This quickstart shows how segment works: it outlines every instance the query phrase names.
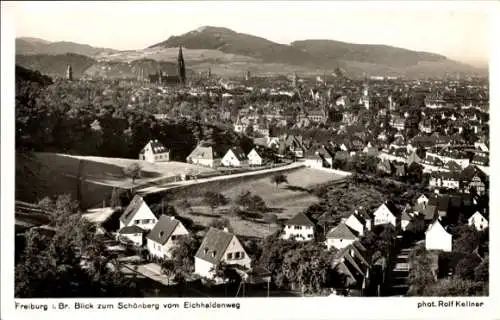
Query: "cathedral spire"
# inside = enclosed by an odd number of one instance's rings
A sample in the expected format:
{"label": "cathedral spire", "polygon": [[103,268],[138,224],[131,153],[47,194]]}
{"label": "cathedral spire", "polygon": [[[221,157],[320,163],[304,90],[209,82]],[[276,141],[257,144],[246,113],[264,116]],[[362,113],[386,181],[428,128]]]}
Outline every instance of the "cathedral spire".
{"label": "cathedral spire", "polygon": [[178,73],[179,81],[181,85],[185,85],[186,78],[185,71],[185,66],[182,49],[182,46],[179,47],[178,62]]}

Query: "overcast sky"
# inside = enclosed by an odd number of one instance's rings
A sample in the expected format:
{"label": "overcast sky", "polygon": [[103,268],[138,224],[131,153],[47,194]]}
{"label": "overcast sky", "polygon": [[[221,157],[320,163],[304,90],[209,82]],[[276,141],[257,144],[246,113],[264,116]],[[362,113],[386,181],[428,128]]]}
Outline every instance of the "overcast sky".
{"label": "overcast sky", "polygon": [[487,63],[489,54],[490,23],[485,4],[455,3],[427,1],[416,3],[404,3],[393,1],[385,3],[367,2],[325,2],[313,3],[280,1],[272,3],[255,2],[117,2],[52,2],[48,3],[26,2],[3,2],[1,8],[9,10],[15,17],[16,36],[38,37],[51,41],[70,41],[123,50],[141,49],[166,39],[172,35],[179,35],[205,25],[226,27],[238,32],[260,36],[276,42],[287,44],[294,40],[313,39],[329,39],[357,43],[392,45],[414,50],[438,53],[454,59],[476,64]]}

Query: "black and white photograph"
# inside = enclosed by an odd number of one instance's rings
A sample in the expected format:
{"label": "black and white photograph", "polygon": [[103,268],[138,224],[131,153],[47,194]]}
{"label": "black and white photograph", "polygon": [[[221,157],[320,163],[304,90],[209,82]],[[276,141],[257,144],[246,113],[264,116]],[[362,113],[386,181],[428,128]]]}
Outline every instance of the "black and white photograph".
{"label": "black and white photograph", "polygon": [[[483,10],[455,10],[452,4],[442,10],[391,9],[390,4],[379,7],[337,1],[314,3],[296,2],[172,2],[168,1],[2,2],[2,10],[10,13],[12,28],[12,102],[2,102],[2,127],[6,108],[14,115],[8,131],[14,150],[4,149],[2,128],[2,173],[13,175],[13,182],[2,182],[2,203],[8,188],[12,212],[2,208],[2,217],[11,216],[13,267],[13,295],[18,309],[25,299],[110,298],[167,298],[169,303],[196,298],[197,308],[204,308],[203,302],[229,298],[238,310],[247,298],[287,298],[298,304],[304,298],[328,298],[337,303],[357,298],[420,298],[422,307],[435,302],[426,298],[486,297],[490,296],[490,32],[490,16]],[[3,155],[15,161],[6,168]]]}

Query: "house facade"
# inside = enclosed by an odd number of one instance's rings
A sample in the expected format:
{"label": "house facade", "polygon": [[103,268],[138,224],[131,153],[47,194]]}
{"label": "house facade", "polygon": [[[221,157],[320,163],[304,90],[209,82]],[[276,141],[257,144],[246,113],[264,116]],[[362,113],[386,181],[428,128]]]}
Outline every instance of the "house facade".
{"label": "house facade", "polygon": [[144,236],[147,231],[141,228],[136,225],[130,225],[132,226],[127,226],[122,228],[118,231],[117,238],[117,239],[121,241],[125,240],[125,241],[129,242],[138,247],[143,246],[144,242]]}
{"label": "house facade", "polygon": [[171,216],[162,215],[157,223],[146,238],[148,252],[149,250],[150,255],[162,259],[167,259],[171,258],[171,251],[177,242],[182,237],[189,236],[189,232],[180,221]]}
{"label": "house facade", "polygon": [[240,167],[245,165],[249,162],[248,161],[246,154],[239,148],[235,147],[228,150],[222,159],[221,162],[222,165],[228,167]]}
{"label": "house facade", "polygon": [[446,231],[442,225],[437,218],[428,228],[425,234],[425,244],[426,250],[439,250],[447,252],[452,252],[452,235]]}
{"label": "house facade", "polygon": [[293,217],[285,222],[283,232],[282,238],[287,240],[304,241],[309,241],[314,240],[315,231],[314,228],[315,228],[314,224],[304,213],[299,213]]}
{"label": "house facade", "polygon": [[356,235],[352,231],[344,222],[342,222],[333,228],[327,233],[326,238],[325,244],[328,250],[333,247],[337,249],[341,249],[346,247],[354,243],[357,239]]}
{"label": "house facade", "polygon": [[159,162],[166,162],[170,160],[170,151],[163,145],[157,140],[150,140],[146,145],[139,153],[139,160],[144,160],[152,163]]}
{"label": "house facade", "polygon": [[188,163],[214,168],[218,167],[221,163],[221,159],[217,153],[212,146],[206,146],[198,145],[191,153],[186,159],[187,163]]}
{"label": "house facade", "polygon": [[473,226],[476,230],[481,231],[482,231],[488,228],[488,220],[479,212],[475,212],[468,220],[468,224],[469,226]]}
{"label": "house facade", "polygon": [[158,220],[154,213],[150,209],[142,197],[136,195],[132,200],[121,216],[120,219],[120,229],[125,227],[134,225],[139,227],[144,230],[150,230],[154,227]]}
{"label": "house facade", "polygon": [[260,166],[263,164],[263,160],[262,158],[256,150],[254,147],[249,153],[247,156],[248,160],[248,164],[251,166]]}
{"label": "house facade", "polygon": [[221,262],[230,265],[236,265],[247,269],[251,269],[251,259],[247,254],[241,243],[235,235],[225,230],[221,230],[214,228],[210,228],[203,240],[195,256],[195,273],[203,277],[214,279],[215,275],[214,270]]}

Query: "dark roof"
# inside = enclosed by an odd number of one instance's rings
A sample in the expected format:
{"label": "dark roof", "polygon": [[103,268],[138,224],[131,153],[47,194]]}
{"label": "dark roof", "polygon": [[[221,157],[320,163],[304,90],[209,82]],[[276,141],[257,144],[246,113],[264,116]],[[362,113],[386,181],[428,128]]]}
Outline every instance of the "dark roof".
{"label": "dark roof", "polygon": [[[147,148],[147,145],[150,145],[152,150],[153,154],[156,154],[168,152],[168,149],[162,144],[157,140],[156,139],[154,140],[150,140],[146,146]],[[140,153],[143,154],[145,149],[146,148],[143,148]]]}
{"label": "dark roof", "polygon": [[462,181],[471,181],[473,177],[474,177],[476,173],[476,168],[474,167],[476,166],[470,165],[467,167],[461,172],[460,177]]}
{"label": "dark roof", "polygon": [[326,237],[328,238],[343,239],[353,240],[357,239],[357,238],[354,233],[346,224],[342,222],[334,228],[329,231]]}
{"label": "dark roof", "polygon": [[202,243],[199,248],[195,256],[200,259],[207,261],[213,264],[218,264],[223,256],[224,253],[232,240],[234,235],[230,233],[211,227],[205,236]]}
{"label": "dark roof", "polygon": [[230,149],[240,162],[244,160],[248,158],[247,157],[246,155],[240,147],[233,147],[228,150],[228,153]]}
{"label": "dark roof", "polygon": [[160,244],[163,245],[167,242],[173,232],[180,223],[178,220],[171,216],[162,215],[151,231],[148,235],[147,238]]}
{"label": "dark roof", "polygon": [[386,201],[384,204],[391,212],[394,216],[398,217],[401,213],[400,211],[392,201]]}
{"label": "dark roof", "polygon": [[437,206],[435,205],[428,204],[424,212],[425,220],[432,220],[436,217],[437,213]]}
{"label": "dark roof", "polygon": [[406,212],[408,211],[405,211],[402,213],[401,220],[411,221],[412,219],[408,213]]}
{"label": "dark roof", "polygon": [[118,234],[130,234],[143,233],[147,231],[143,229],[136,225],[131,225],[133,226],[126,226],[119,230]]}
{"label": "dark roof", "polygon": [[300,212],[288,220],[283,224],[288,225],[307,226],[313,226],[314,228],[314,223],[303,213]]}
{"label": "dark roof", "polygon": [[126,225],[130,223],[130,222],[133,218],[135,214],[139,209],[143,203],[145,203],[142,197],[136,194],[126,209],[123,213],[120,218],[120,221],[124,223]]}
{"label": "dark roof", "polygon": [[445,195],[439,198],[438,209],[438,211],[445,211],[447,212],[449,208],[450,201],[450,197]]}
{"label": "dark roof", "polygon": [[213,150],[215,149],[211,146],[204,146],[200,144],[195,148],[187,158],[193,158],[197,159],[201,158],[202,159],[211,160],[219,158],[218,154]]}

